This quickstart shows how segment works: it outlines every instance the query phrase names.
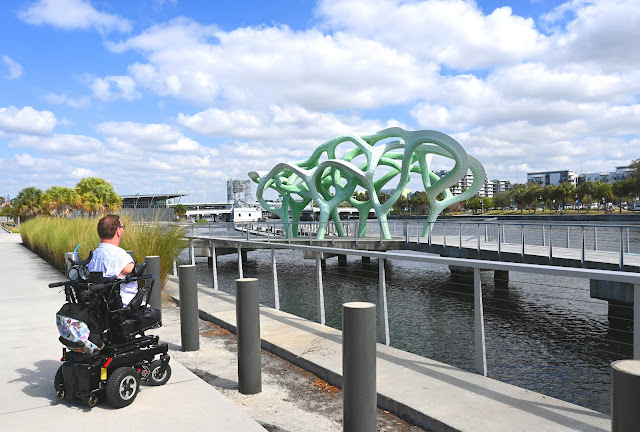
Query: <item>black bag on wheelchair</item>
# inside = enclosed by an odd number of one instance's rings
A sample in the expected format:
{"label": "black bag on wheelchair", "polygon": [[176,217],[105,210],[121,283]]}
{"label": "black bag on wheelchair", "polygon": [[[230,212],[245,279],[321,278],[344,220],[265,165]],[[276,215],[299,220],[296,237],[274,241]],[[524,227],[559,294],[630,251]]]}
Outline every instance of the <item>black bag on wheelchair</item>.
{"label": "black bag on wheelchair", "polygon": [[99,323],[88,306],[78,303],[65,303],[62,307],[56,314],[56,322],[60,335],[60,341],[71,349],[77,351],[82,351],[90,354],[103,348],[104,344],[101,337],[102,329]]}

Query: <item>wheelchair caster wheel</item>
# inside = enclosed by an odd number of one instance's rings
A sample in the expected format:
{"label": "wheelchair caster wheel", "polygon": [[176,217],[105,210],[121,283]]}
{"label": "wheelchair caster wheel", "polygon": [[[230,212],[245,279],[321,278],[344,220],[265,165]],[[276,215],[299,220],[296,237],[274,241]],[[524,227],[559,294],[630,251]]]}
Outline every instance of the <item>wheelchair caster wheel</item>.
{"label": "wheelchair caster wheel", "polygon": [[64,398],[65,397],[65,393],[64,390],[58,390],[55,395],[56,399],[60,400]]}
{"label": "wheelchair caster wheel", "polygon": [[91,408],[95,407],[97,405],[98,401],[98,400],[97,396],[93,395],[89,397],[89,398],[87,401],[88,406]]}

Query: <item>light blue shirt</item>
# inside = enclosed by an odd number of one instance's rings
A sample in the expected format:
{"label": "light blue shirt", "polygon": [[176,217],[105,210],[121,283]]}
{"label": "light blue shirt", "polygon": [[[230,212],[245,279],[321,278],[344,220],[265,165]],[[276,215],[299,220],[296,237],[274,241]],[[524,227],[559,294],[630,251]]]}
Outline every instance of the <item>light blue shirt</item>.
{"label": "light blue shirt", "polygon": [[[94,250],[92,259],[88,265],[88,270],[102,272],[104,277],[118,277],[124,268],[130,263],[134,262],[131,256],[123,249],[114,245],[106,243],[100,243],[98,247]],[[138,286],[137,282],[130,282],[126,284],[121,284],[120,291],[123,306],[127,306],[138,290]]]}

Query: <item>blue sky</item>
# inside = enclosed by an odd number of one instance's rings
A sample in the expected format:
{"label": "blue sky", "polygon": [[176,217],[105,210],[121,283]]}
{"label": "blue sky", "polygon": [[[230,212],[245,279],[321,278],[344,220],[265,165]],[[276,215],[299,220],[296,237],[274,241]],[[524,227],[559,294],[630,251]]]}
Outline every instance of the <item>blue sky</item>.
{"label": "blue sky", "polygon": [[[226,178],[246,178],[247,171],[267,171],[278,162],[305,159],[316,146],[336,136],[349,133],[370,134],[393,125],[410,130],[433,129],[450,134],[483,163],[489,178],[525,182],[526,172],[568,168],[578,172],[610,171],[640,157],[640,49],[640,1],[632,0],[432,1],[360,0],[188,1],[174,0],[108,1],[70,0],[6,1],[0,9],[0,195],[13,197],[24,187],[74,186],[82,177],[97,176],[109,180],[120,194],[171,192],[187,193],[186,202],[203,201],[205,187],[208,200],[226,200]],[[433,169],[448,168],[447,162],[435,159]]]}

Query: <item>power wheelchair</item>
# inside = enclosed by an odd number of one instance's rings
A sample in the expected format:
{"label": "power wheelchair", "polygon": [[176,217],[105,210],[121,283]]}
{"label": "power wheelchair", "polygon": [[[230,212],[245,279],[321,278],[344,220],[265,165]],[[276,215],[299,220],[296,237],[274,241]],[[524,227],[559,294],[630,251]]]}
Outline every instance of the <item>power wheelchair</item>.
{"label": "power wheelchair", "polygon": [[[59,339],[63,346],[62,364],[55,375],[54,384],[57,399],[79,400],[93,407],[104,397],[114,408],[121,408],[133,403],[143,382],[156,386],[165,384],[171,376],[167,343],[160,343],[158,336],[145,335],[144,331],[162,326],[159,317],[154,315],[144,301],[148,299],[155,281],[152,275],[144,275],[146,263],[136,266],[132,273],[121,279],[104,277],[101,272],[87,272],[87,266],[92,258],[92,251],[85,261],[76,261],[69,257],[68,281],[48,284],[50,288],[64,286],[66,303],[55,315],[60,335]],[[125,282],[152,280],[149,286],[140,286],[137,293],[127,306],[123,307],[120,295],[120,285]]]}

